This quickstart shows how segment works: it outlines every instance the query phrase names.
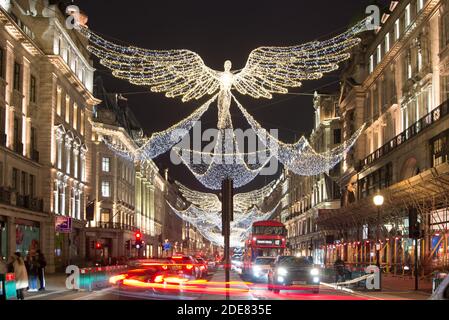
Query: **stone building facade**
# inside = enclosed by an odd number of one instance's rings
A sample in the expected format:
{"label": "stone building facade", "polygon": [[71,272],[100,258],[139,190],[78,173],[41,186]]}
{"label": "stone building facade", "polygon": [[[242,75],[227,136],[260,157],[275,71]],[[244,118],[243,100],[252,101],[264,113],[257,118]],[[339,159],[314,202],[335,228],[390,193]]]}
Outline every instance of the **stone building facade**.
{"label": "stone building facade", "polygon": [[[2,210],[2,255],[7,256],[18,250],[25,255],[33,252],[38,248],[42,249],[48,260],[47,268],[50,272],[72,260],[81,259],[84,255],[84,215],[86,199],[90,187],[89,162],[90,129],[89,122],[93,106],[98,102],[93,95],[93,68],[85,47],[86,43],[76,32],[65,27],[66,18],[55,4],[45,8],[42,1],[38,1],[35,8],[29,8],[29,1],[2,1],[0,8],[1,24],[1,60],[3,75],[1,83],[3,88],[1,112],[1,160]],[[55,216],[72,217],[72,233],[66,234],[55,232]]]}

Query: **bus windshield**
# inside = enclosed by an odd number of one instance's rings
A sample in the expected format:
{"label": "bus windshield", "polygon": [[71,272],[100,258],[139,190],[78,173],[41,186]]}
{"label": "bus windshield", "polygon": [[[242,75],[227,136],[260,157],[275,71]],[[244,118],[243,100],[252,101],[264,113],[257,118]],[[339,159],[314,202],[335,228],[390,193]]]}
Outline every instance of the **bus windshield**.
{"label": "bus windshield", "polygon": [[265,226],[254,226],[253,229],[253,234],[258,235],[279,235],[281,236],[286,235],[286,231],[285,227]]}

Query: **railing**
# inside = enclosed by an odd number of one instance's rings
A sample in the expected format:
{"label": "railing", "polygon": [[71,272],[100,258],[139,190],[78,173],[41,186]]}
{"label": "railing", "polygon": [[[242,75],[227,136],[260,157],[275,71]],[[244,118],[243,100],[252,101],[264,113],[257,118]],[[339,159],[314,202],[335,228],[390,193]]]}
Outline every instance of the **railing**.
{"label": "railing", "polygon": [[138,229],[136,227],[120,223],[112,222],[97,222],[95,227],[93,228],[109,229],[122,230],[133,231],[137,231]]}
{"label": "railing", "polygon": [[32,196],[26,195],[27,196],[20,195],[13,191],[3,187],[0,187],[0,202],[5,204],[22,208],[32,211],[39,212],[43,212],[43,199],[31,197]]}
{"label": "railing", "polygon": [[370,165],[384,156],[390,153],[397,148],[420,133],[425,129],[438,122],[446,116],[449,112],[449,99],[429,113],[425,116],[416,122],[410,127],[398,135],[373,153],[368,156],[360,162],[360,168],[363,169],[367,166]]}

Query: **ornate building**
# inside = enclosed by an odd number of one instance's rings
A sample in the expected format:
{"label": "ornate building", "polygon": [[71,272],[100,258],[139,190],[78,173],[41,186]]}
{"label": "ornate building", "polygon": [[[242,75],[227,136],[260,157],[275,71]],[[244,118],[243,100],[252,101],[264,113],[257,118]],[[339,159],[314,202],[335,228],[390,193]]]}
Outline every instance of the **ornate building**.
{"label": "ornate building", "polygon": [[[2,234],[2,256],[10,255],[17,250],[25,254],[32,253],[38,248],[42,249],[48,260],[47,271],[52,272],[57,267],[84,257],[85,204],[90,185],[89,149],[91,132],[89,121],[93,106],[98,103],[93,94],[93,68],[85,47],[85,41],[76,32],[65,27],[66,16],[55,4],[44,8],[44,1],[37,1],[36,6],[30,9],[28,1],[2,1],[0,7],[1,34],[0,39],[0,58],[2,75],[0,101],[1,144],[0,157],[1,212]],[[55,233],[55,216],[70,217],[72,222],[71,234]]]}
{"label": "ornate building", "polygon": [[[410,231],[417,230],[421,235],[417,243],[423,272],[428,272],[437,265],[448,264],[448,177],[449,173],[447,141],[449,130],[447,92],[449,21],[448,1],[426,0],[409,0],[405,1],[393,1],[382,17],[382,26],[359,47],[343,73],[340,108],[344,123],[343,130],[345,139],[365,122],[367,129],[343,164],[341,177],[338,181],[342,189],[342,208],[329,211],[318,219],[319,230],[335,234],[335,240],[324,246],[328,264],[339,255],[350,263],[375,263],[376,242],[380,243],[380,261],[387,272],[407,273],[414,260],[414,241]],[[377,193],[385,197],[385,204],[377,209],[372,199]]]}

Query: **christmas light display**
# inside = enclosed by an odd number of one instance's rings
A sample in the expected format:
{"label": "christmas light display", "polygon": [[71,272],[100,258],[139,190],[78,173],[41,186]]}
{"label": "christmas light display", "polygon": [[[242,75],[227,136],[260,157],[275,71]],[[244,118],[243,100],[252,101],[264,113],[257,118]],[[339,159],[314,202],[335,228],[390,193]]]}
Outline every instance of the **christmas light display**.
{"label": "christmas light display", "polygon": [[[183,220],[191,224],[207,239],[216,245],[220,246],[224,246],[224,239],[222,235],[222,226],[221,211],[205,211],[191,204],[186,210],[179,211],[167,202],[172,211]],[[274,213],[281,203],[279,202],[274,209],[264,213],[255,207],[245,212],[234,212],[234,221],[231,222],[230,227],[230,243],[231,247],[240,247],[242,246],[250,231],[252,223],[259,221],[268,220]]]}
{"label": "christmas light display", "polygon": [[[237,72],[232,72],[232,61],[225,61],[224,71],[216,71],[207,67],[199,55],[189,50],[152,50],[116,44],[105,39],[85,27],[80,27],[80,32],[90,40],[89,51],[100,58],[100,63],[110,69],[113,75],[137,85],[149,86],[153,92],[165,92],[167,97],[182,97],[183,102],[209,95],[216,95],[188,118],[163,132],[155,134],[135,153],[133,157],[153,158],[167,151],[182,139],[181,131],[185,134],[217,98],[218,109],[218,138],[212,154],[178,148],[172,148],[198,180],[207,187],[214,190],[220,189],[222,181],[227,178],[234,180],[234,187],[238,188],[251,182],[269,162],[274,156],[289,169],[300,175],[315,175],[329,170],[337,164],[362,132],[362,128],[349,140],[333,150],[318,155],[304,137],[292,145],[285,144],[271,136],[252,118],[230,92],[235,89],[242,94],[257,98],[272,98],[272,94],[287,94],[289,88],[299,87],[304,80],[320,79],[324,74],[337,70],[340,62],[347,60],[351,56],[347,51],[361,42],[357,34],[367,30],[366,18],[340,35],[325,41],[314,41],[301,45],[285,47],[260,47],[251,52],[244,68]],[[230,107],[233,99],[267,149],[253,154],[241,154],[233,132],[228,134],[232,129]],[[246,160],[252,155],[258,160],[250,163]],[[127,156],[121,148],[116,151]],[[112,149],[116,146],[109,144]]]}
{"label": "christmas light display", "polygon": [[[178,182],[176,182],[183,197],[188,201],[203,211],[208,211],[217,212],[222,210],[222,203],[217,194],[195,191],[190,189]],[[234,203],[234,212],[245,212],[254,206],[261,203],[276,187],[280,181],[279,179],[273,181],[266,186],[258,190],[245,193],[239,193],[234,195],[233,203]]]}

